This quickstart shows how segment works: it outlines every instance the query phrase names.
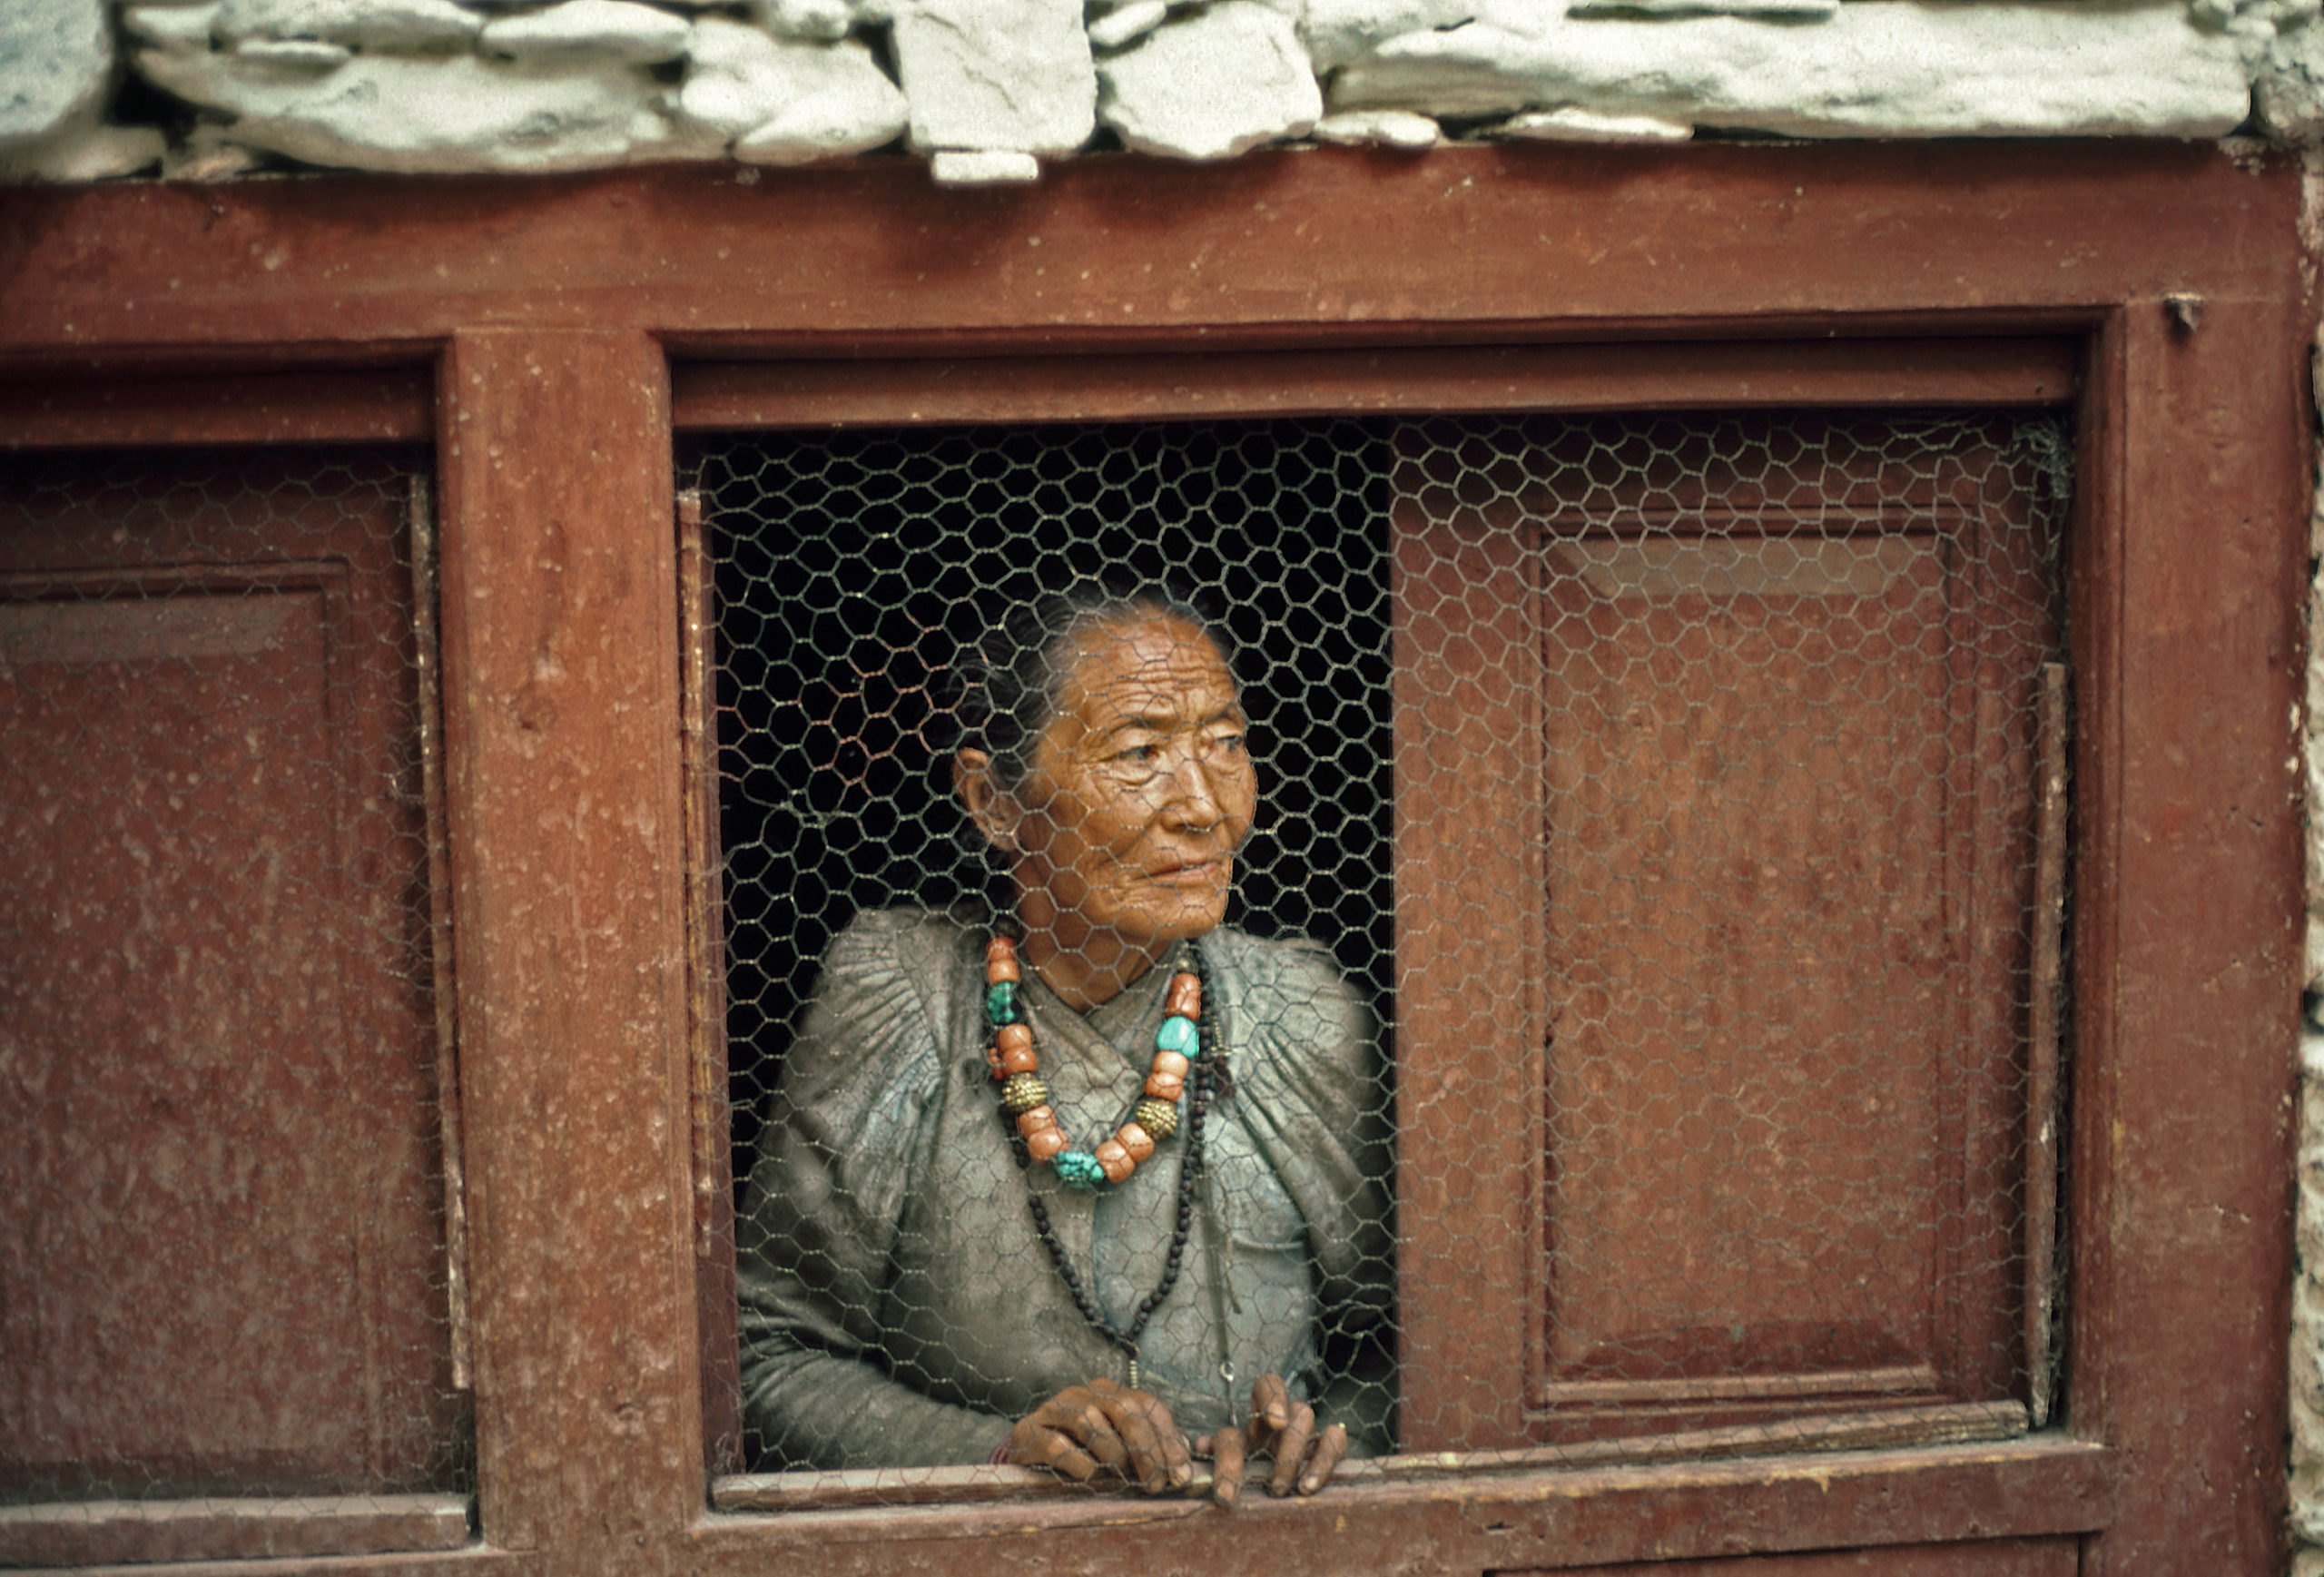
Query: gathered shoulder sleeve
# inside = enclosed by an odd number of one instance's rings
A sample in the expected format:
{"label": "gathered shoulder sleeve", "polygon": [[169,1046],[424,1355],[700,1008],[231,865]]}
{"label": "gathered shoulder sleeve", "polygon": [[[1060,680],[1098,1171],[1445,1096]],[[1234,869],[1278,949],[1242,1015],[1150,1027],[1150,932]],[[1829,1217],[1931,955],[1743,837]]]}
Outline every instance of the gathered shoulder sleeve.
{"label": "gathered shoulder sleeve", "polygon": [[940,916],[911,911],[865,912],[833,943],[780,1078],[738,1225],[738,1278],[743,1414],[769,1468],[849,1467],[980,1461],[1007,1434],[1008,1421],[938,1401],[890,1377],[883,1364],[881,1314],[896,1235],[932,1138],[944,1085],[940,1046],[960,988],[967,933]]}

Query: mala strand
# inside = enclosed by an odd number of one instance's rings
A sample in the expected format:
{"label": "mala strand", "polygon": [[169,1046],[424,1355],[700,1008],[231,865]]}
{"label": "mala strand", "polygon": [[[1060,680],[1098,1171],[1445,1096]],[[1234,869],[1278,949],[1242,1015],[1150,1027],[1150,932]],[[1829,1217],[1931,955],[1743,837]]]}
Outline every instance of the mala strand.
{"label": "mala strand", "polygon": [[[1028,1199],[1039,1237],[1085,1322],[1106,1337],[1126,1356],[1129,1387],[1139,1388],[1139,1344],[1149,1319],[1173,1290],[1181,1272],[1184,1250],[1191,1236],[1196,1188],[1204,1169],[1203,1126],[1216,1088],[1228,1084],[1224,1050],[1216,1039],[1206,972],[1197,954],[1191,971],[1203,1001],[1199,1009],[1200,1050],[1192,1066],[1193,1088],[1187,1115],[1187,1140],[1177,1183],[1173,1228],[1163,1270],[1154,1288],[1140,1301],[1127,1329],[1115,1325],[1086,1286],[1057,1236],[1046,1205],[1039,1192],[1029,1189]],[[1155,1099],[1149,1092],[1138,1106],[1141,1117]],[[1020,1166],[1031,1158],[1029,1146],[1020,1153]]]}

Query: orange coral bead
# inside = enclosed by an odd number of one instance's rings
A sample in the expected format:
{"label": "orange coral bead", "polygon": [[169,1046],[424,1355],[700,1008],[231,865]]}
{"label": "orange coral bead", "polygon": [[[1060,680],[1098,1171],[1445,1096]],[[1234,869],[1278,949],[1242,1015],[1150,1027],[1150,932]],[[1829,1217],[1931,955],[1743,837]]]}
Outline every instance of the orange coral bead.
{"label": "orange coral bead", "polygon": [[1033,1034],[1029,1025],[1019,1022],[1002,1026],[995,1031],[994,1041],[999,1053],[1004,1057],[1017,1051],[1031,1052],[1034,1046]]}
{"label": "orange coral bead", "polygon": [[1182,1093],[1184,1082],[1182,1076],[1159,1072],[1150,1074],[1144,1086],[1145,1093],[1157,1099],[1171,1101],[1177,1100]]}
{"label": "orange coral bead", "polygon": [[1171,1077],[1183,1080],[1191,1067],[1188,1058],[1180,1053],[1158,1050],[1153,1056],[1149,1068],[1152,1073]]}
{"label": "orange coral bead", "polygon": [[995,936],[988,941],[986,978],[988,984],[1016,982],[1021,978],[1014,942],[1009,938]]}
{"label": "orange coral bead", "polygon": [[1001,1081],[1016,1074],[1038,1072],[1038,1060],[1029,1043],[1011,1050],[996,1046],[996,1055],[990,1058],[993,1078]]}
{"label": "orange coral bead", "polygon": [[1136,1164],[1123,1145],[1116,1139],[1109,1138],[1099,1143],[1092,1152],[1108,1182],[1118,1184],[1128,1178],[1135,1169]]}
{"label": "orange coral bead", "polygon": [[1143,1164],[1156,1150],[1156,1139],[1141,1126],[1134,1121],[1124,1124],[1117,1132],[1115,1138],[1128,1155],[1133,1162]]}
{"label": "orange coral bead", "polygon": [[1057,1124],[1053,1109],[1048,1105],[1040,1105],[1019,1116],[1015,1121],[1019,1132],[1029,1139],[1042,1129],[1055,1128]]}
{"label": "orange coral bead", "polygon": [[1026,1137],[1027,1149],[1036,1162],[1047,1162],[1064,1150],[1068,1142],[1062,1129],[1049,1125]]}
{"label": "orange coral bead", "polygon": [[1171,981],[1165,1001],[1165,1016],[1177,1016],[1198,1020],[1201,1008],[1201,987],[1199,978],[1192,973],[1177,973]]}

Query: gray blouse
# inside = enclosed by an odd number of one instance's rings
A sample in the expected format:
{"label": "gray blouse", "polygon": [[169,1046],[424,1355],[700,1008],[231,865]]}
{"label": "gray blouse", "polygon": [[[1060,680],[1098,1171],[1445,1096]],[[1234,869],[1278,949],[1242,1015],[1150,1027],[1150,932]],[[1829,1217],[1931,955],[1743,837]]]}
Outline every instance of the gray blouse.
{"label": "gray blouse", "polygon": [[[1041,1194],[1061,1246],[1111,1320],[1125,1327],[1162,1274],[1173,1225],[1185,1129],[1118,1187],[1088,1193],[1065,1188],[1046,1166],[1019,1169],[983,1053],[983,931],[938,912],[866,912],[833,943],[774,1099],[739,1227],[744,1417],[769,1468],[921,1465],[985,1461],[1018,1419],[1069,1384],[1128,1376],[1120,1350],[1086,1323],[1037,1234],[1025,1193]],[[1191,1436],[1242,1417],[1255,1377],[1277,1371],[1367,1450],[1386,1450],[1393,1386],[1386,1367],[1393,1275],[1385,1116],[1371,1016],[1321,949],[1220,929],[1200,942],[1236,1087],[1205,1123],[1206,1174],[1177,1286],[1150,1318],[1140,1345],[1141,1379]],[[1123,1121],[1144,1080],[1170,970],[1158,968],[1085,1017],[1064,1005],[1029,970],[1020,994],[1062,1127],[1084,1148]]]}

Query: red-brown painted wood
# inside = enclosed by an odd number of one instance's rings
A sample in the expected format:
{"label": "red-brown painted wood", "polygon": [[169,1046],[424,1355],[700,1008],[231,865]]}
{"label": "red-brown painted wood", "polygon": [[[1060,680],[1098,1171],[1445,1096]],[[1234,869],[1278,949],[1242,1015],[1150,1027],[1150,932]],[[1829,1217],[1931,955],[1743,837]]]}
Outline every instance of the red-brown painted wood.
{"label": "red-brown painted wood", "polygon": [[[3,464],[0,468],[0,1485],[8,1498],[230,1493],[350,1494],[447,1488],[454,1434],[428,939],[405,468],[389,457],[156,455]],[[136,1535],[119,1527],[87,1548],[123,1550]],[[182,1526],[161,1548],[199,1550]]]}
{"label": "red-brown painted wood", "polygon": [[468,1165],[470,1260],[483,1518],[494,1543],[592,1561],[662,1538],[702,1502],[687,1123],[676,585],[665,381],[655,349],[635,334],[483,330],[457,338],[443,363],[441,570],[444,691]]}
{"label": "red-brown painted wood", "polygon": [[[2296,169],[2245,169],[2205,147],[2087,144],[1450,150],[1413,161],[1326,150],[1190,170],[1119,157],[1051,171],[1031,192],[936,192],[918,168],[876,163],[799,174],[665,169],[534,182],[350,179],[15,191],[0,212],[0,370],[15,379],[424,364],[456,340],[441,402],[451,827],[477,1283],[484,1539],[547,1572],[900,1571],[1043,1555],[1062,1571],[1256,1563],[1466,1571],[2092,1531],[2093,1570],[2274,1572],[2280,1513],[2292,927],[2299,912],[2290,775],[2290,627],[2302,594],[2305,412]],[[1936,1454],[1727,1467],[1652,1489],[1600,1474],[1533,1474],[1218,1513],[1108,1500],[1063,1513],[714,1517],[703,1513],[687,1174],[667,386],[655,338],[686,360],[940,355],[940,367],[875,370],[893,401],[816,394],[851,419],[910,421],[913,391],[963,358],[1107,353],[1113,375],[1081,381],[1094,415],[1177,409],[1153,372],[1234,345],[1360,354],[1401,346],[2034,334],[2092,336],[2084,488],[2071,576],[2079,718],[2068,1427],[2121,1452],[2041,1443],[1964,1462]],[[1364,379],[1313,370],[1219,376],[1252,409],[1361,408]],[[2203,297],[2202,326],[2182,341],[2162,325],[2165,291]],[[1472,395],[1443,364],[1433,386],[1448,406],[1490,407],[1494,373]],[[499,1562],[487,1555],[350,1563],[378,1573]],[[1671,403],[1719,399],[1674,373],[1651,383]],[[129,433],[174,442],[204,430],[192,418]],[[1017,413],[1071,415],[1076,400],[1032,395]]]}
{"label": "red-brown painted wood", "polygon": [[686,356],[944,349],[1206,349],[1251,344],[1377,344],[1551,338],[1700,338],[1710,321],[1751,337],[1977,331],[2010,322],[2077,326],[2114,301],[2186,289],[2222,298],[2281,291],[2286,174],[2240,175],[2216,150],[2194,144],[2094,143],[1641,149],[1498,145],[1395,160],[1345,149],[1256,154],[1219,166],[1098,157],[1054,169],[1030,192],[934,190],[917,163],[877,160],[738,182],[726,168],[688,167],[537,180],[369,178],[13,191],[0,220],[0,355],[43,366],[137,356],[273,355],[281,345],[338,341],[373,360],[392,344],[492,323],[653,332]]}
{"label": "red-brown painted wood", "polygon": [[[2093,1546],[2088,1571],[2104,1574],[2174,1570],[2200,1543],[2214,1569],[2263,1571],[2280,1557],[2284,1488],[2273,1420],[2282,1416],[2291,1184],[2290,1141],[2299,880],[2291,732],[2301,636],[2295,588],[2305,549],[2304,307],[2290,291],[2280,301],[2211,302],[2194,334],[2172,330],[2158,302],[2126,305],[2100,342],[2094,520],[2083,568],[2092,636],[2119,655],[2084,676],[2084,735],[2076,780],[2086,786],[2077,872],[2088,934],[2077,934],[2073,1326],[2065,1405],[2074,1431],[2122,1443],[2131,1454],[2122,1521]],[[2240,1137],[2231,1148],[2203,1139],[2224,1124]]]}
{"label": "red-brown painted wood", "polygon": [[697,431],[834,424],[1196,419],[1376,412],[1439,413],[1474,409],[1606,410],[1750,406],[2008,406],[2059,403],[2071,398],[2079,368],[2074,340],[2056,337],[2017,340],[1852,340],[1807,344],[1756,341],[1527,346],[1445,351],[1423,349],[1278,351],[1232,357],[1201,354],[953,359],[936,360],[723,362],[682,366],[674,372],[674,416],[679,429]]}

